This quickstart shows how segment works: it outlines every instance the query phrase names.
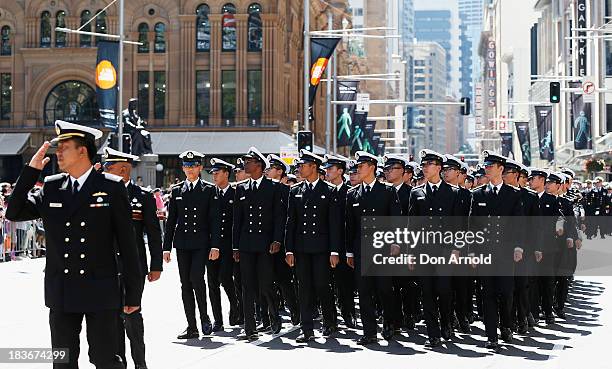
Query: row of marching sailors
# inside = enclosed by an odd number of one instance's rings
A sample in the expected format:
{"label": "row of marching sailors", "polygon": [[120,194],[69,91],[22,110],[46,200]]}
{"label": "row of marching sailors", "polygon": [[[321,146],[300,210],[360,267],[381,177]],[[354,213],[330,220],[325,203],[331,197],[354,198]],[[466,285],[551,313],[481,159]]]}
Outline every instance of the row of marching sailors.
{"label": "row of marching sailors", "polygon": [[[479,310],[486,327],[487,347],[497,348],[499,326],[503,341],[512,341],[512,328],[523,334],[537,323],[541,312],[547,323],[554,323],[553,307],[561,318],[569,284],[568,276],[555,277],[561,260],[570,265],[563,270],[575,268],[575,250],[581,246],[571,203],[563,195],[571,183],[572,174],[552,173],[535,169],[529,170],[520,164],[496,154],[485,152],[484,175],[489,183],[468,191],[461,179],[467,175],[467,166],[455,157],[423,149],[419,167],[400,156],[384,156],[384,173],[388,184],[377,180],[378,157],[359,151],[352,162],[333,156],[320,157],[308,151],[301,151],[298,166],[301,182],[291,187],[265,177],[263,172],[268,168],[286,171],[285,164],[276,156],[264,156],[255,147],[242,157],[243,168],[212,158],[213,185],[199,179],[203,155],[192,150],[181,154],[187,180],[173,187],[164,241],[164,259],[169,263],[171,247],[177,249],[183,301],[188,326],[179,339],[199,337],[196,321],[196,301],[198,306],[203,334],[223,330],[219,287],[221,283],[230,301],[229,325],[245,324],[240,339],[255,340],[263,329],[277,334],[282,328],[275,285],[279,288],[294,324],[301,323],[302,333],[296,340],[307,343],[315,338],[313,316],[320,306],[322,313],[322,334],[328,337],[338,329],[338,318],[334,301],[337,300],[345,327],[356,328],[354,289],[358,292],[363,334],[357,343],[369,344],[377,341],[379,314],[383,317],[382,336],[389,341],[401,328],[413,329],[416,322],[424,317],[429,338],[428,345],[435,347],[452,338],[454,326],[464,333],[471,332],[473,294],[480,297]],[[507,260],[508,272],[505,276],[472,278],[419,273],[420,277],[374,277],[361,274],[361,216],[473,216],[479,218],[494,215],[504,216],[541,215],[557,216],[562,213],[566,215],[560,231],[553,225],[546,237],[564,239],[566,249],[538,250],[536,245],[512,248]],[[552,269],[533,278],[513,274],[513,269],[532,259],[542,267]],[[207,314],[206,287],[203,276],[207,265],[214,325]],[[234,170],[244,171],[250,178],[230,186],[229,173]],[[318,173],[321,166],[326,168],[328,182],[323,181]],[[414,174],[420,174],[419,185],[412,187]],[[349,173],[350,184],[343,181],[345,170]],[[256,321],[259,312],[263,324],[258,329]]]}

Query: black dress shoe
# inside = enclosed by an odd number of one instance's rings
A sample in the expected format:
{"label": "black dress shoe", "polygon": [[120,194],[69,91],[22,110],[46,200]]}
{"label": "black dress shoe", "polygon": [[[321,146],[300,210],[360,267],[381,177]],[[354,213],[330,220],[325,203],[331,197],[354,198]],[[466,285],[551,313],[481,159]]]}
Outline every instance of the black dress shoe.
{"label": "black dress shoe", "polygon": [[197,329],[187,328],[184,332],[177,336],[177,339],[192,339],[199,338],[199,332]]}
{"label": "black dress shoe", "polygon": [[536,324],[535,320],[532,314],[530,312],[527,317],[527,324],[529,328],[533,328]]}
{"label": "black dress shoe", "polygon": [[217,332],[225,330],[223,324],[219,322],[215,322],[212,328],[212,332]]}
{"label": "black dress shoe", "polygon": [[292,325],[296,326],[300,324],[300,315],[298,311],[292,311],[290,317],[291,315],[291,321]]}
{"label": "black dress shoe", "polygon": [[460,325],[459,329],[461,333],[466,334],[472,333],[471,332],[471,327],[469,322],[466,318],[465,320],[460,321]]}
{"label": "black dress shoe", "polygon": [[452,340],[453,336],[453,333],[450,327],[446,327],[441,329],[441,335],[444,340],[448,341]]}
{"label": "black dress shoe", "polygon": [[431,348],[440,347],[441,345],[441,339],[437,337],[432,337],[434,338],[429,338],[427,342],[425,344],[426,346]]}
{"label": "black dress shoe", "polygon": [[383,328],[382,335],[383,339],[387,341],[389,341],[393,339],[394,334],[394,330],[392,326],[388,326],[388,327]]}
{"label": "black dress shoe", "polygon": [[202,325],[202,332],[204,336],[210,335],[213,331],[213,327],[211,323],[209,322],[203,322]]}
{"label": "black dress shoe", "polygon": [[559,309],[555,309],[555,312],[557,316],[558,317],[562,319],[566,319],[566,316],[564,312],[562,311],[564,310]]}
{"label": "black dress shoe", "polygon": [[244,333],[237,336],[237,340],[245,340],[250,342],[258,340],[259,336],[258,333],[254,332],[250,333]]}
{"label": "black dress shoe", "polygon": [[494,350],[498,348],[499,347],[498,342],[497,340],[493,340],[495,341],[488,340],[485,345],[485,348]]}
{"label": "black dress shoe", "polygon": [[323,327],[321,332],[324,337],[332,336],[331,335],[338,330],[336,326],[332,325],[332,326]]}
{"label": "black dress shoe", "polygon": [[351,315],[344,315],[343,318],[345,326],[350,329],[355,329],[356,327],[356,323],[355,318]]}
{"label": "black dress shoe", "polygon": [[376,343],[378,340],[376,336],[367,336],[363,335],[357,342],[357,344],[362,345],[366,345]]}
{"label": "black dress shoe", "polygon": [[275,321],[277,322],[272,323],[271,328],[271,332],[272,334],[276,334],[280,333],[281,329],[282,329],[282,325],[280,321],[280,320]]}
{"label": "black dress shoe", "polygon": [[547,325],[548,324],[555,324],[555,317],[551,314],[552,315],[547,315],[545,319]]}
{"label": "black dress shoe", "polygon": [[415,320],[413,316],[406,316],[404,319],[404,326],[406,330],[414,330],[415,328]]}
{"label": "black dress shoe", "polygon": [[524,324],[519,324],[517,331],[518,334],[523,335],[527,335],[528,333],[528,324],[526,323]]}
{"label": "black dress shoe", "polygon": [[512,332],[510,328],[502,328],[501,331],[501,338],[504,342],[508,343],[512,343],[513,337],[513,336]]}
{"label": "black dress shoe", "polygon": [[262,333],[267,332],[271,329],[271,325],[269,324],[263,324],[256,328],[256,331]]}
{"label": "black dress shoe", "polygon": [[310,342],[315,340],[315,337],[314,332],[310,331],[306,331],[308,332],[305,332],[296,339],[296,342],[299,343],[305,343]]}

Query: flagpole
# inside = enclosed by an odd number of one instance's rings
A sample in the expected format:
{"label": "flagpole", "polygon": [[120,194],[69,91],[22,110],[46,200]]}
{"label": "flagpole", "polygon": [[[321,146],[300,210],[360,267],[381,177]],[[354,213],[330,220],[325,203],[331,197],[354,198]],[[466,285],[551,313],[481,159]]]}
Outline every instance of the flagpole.
{"label": "flagpole", "polygon": [[310,7],[310,0],[303,0],[304,24],[304,39],[303,46],[304,48],[303,53],[304,57],[303,66],[304,70],[303,81],[303,122],[304,130],[310,130],[309,117],[309,97],[310,75],[310,13],[309,15]]}
{"label": "flagpole", "polygon": [[[330,59],[331,66],[330,64],[326,70],[326,75],[328,79],[326,95],[326,148],[326,153],[330,153],[331,149],[331,123],[332,107],[331,103],[332,97],[332,84],[331,80],[332,76],[333,66],[335,64],[335,60],[332,56]],[[328,15],[328,27],[330,30],[333,29],[333,16],[330,10],[327,15]]]}
{"label": "flagpole", "polygon": [[119,0],[119,61],[118,65],[119,71],[118,94],[118,104],[117,117],[118,136],[117,140],[118,144],[118,151],[123,152],[123,121],[122,117],[123,105],[122,103],[123,99],[123,67],[124,59],[123,54],[124,46],[123,48],[124,36],[124,0]]}

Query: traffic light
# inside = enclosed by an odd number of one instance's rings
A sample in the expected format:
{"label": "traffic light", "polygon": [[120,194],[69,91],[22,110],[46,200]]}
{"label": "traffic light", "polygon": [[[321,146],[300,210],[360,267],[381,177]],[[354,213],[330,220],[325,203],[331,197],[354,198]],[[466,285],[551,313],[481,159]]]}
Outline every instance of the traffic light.
{"label": "traffic light", "polygon": [[470,115],[471,111],[471,99],[468,97],[462,97],[461,100],[460,100],[463,105],[461,107],[461,115],[466,116]]}
{"label": "traffic light", "polygon": [[560,103],[561,97],[561,87],[560,82],[550,82],[550,102],[553,103]]}
{"label": "traffic light", "polygon": [[299,131],[297,134],[297,141],[298,151],[302,149],[313,152],[313,133],[310,131]]}

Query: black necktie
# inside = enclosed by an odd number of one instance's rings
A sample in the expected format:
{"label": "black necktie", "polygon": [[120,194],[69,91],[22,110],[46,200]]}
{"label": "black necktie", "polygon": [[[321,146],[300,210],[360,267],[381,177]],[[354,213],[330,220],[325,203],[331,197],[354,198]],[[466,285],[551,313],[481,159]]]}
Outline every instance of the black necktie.
{"label": "black necktie", "polygon": [[495,186],[493,186],[493,192],[494,196],[497,196],[498,194],[498,188]]}
{"label": "black necktie", "polygon": [[76,196],[78,194],[79,188],[79,182],[75,180],[72,185],[72,192],[73,196]]}
{"label": "black necktie", "polygon": [[253,192],[257,190],[257,186],[255,181],[252,181],[251,184],[251,191]]}
{"label": "black necktie", "polygon": [[367,185],[365,185],[364,190],[366,195],[369,194],[370,190],[370,187]]}

